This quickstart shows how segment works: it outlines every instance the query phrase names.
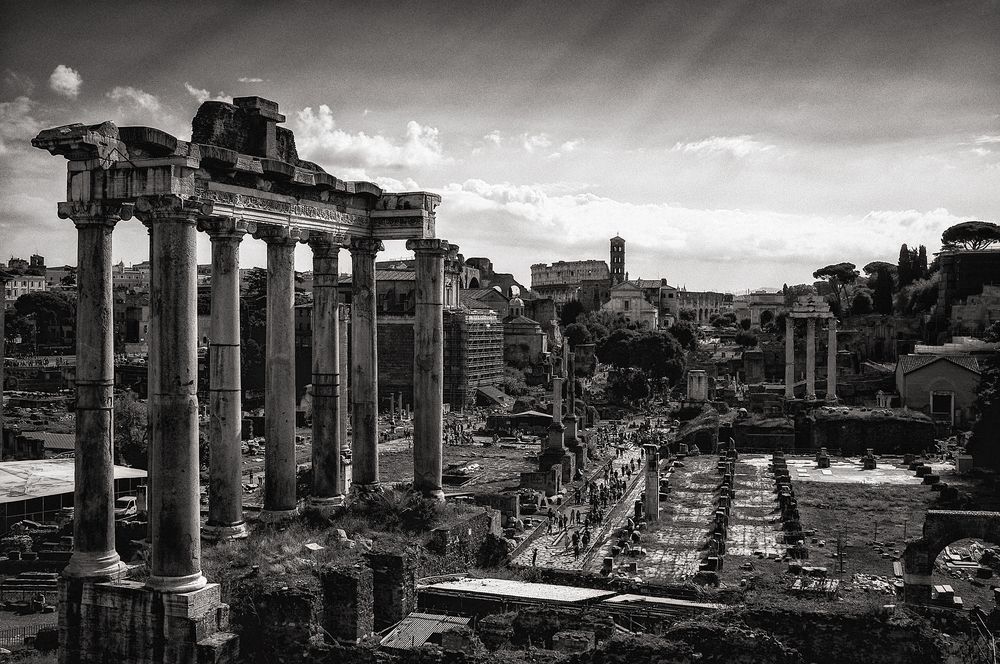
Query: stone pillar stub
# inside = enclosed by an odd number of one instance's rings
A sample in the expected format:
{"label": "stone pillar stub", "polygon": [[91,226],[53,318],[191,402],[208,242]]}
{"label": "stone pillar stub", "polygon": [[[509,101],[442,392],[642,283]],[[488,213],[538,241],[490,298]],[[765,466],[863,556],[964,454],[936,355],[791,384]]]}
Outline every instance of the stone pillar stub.
{"label": "stone pillar stub", "polygon": [[785,322],[785,398],[789,400],[794,399],[795,365],[794,340],[794,330],[795,332],[794,320],[791,316],[787,316]]}
{"label": "stone pillar stub", "polygon": [[319,505],[339,505],[343,503],[345,490],[341,470],[341,448],[340,405],[341,381],[340,306],[338,302],[339,254],[345,240],[337,235],[310,232],[308,242],[313,254],[312,367],[313,410],[312,425],[312,503]]}
{"label": "stone pillar stub", "polygon": [[816,396],[815,384],[816,354],[816,319],[811,317],[806,319],[806,400],[815,400]]}
{"label": "stone pillar stub", "polygon": [[659,515],[659,468],[658,447],[652,443],[644,445],[646,465],[645,490],[645,509],[646,519],[653,522],[658,521]]}
{"label": "stone pillar stub", "polygon": [[78,232],[77,305],[76,354],[77,360],[74,506],[74,551],[64,574],[71,577],[112,578],[120,576],[126,569],[115,549],[114,499],[113,416],[114,356],[113,341],[112,248],[112,234],[117,221],[131,217],[131,209],[118,205],[91,203],[59,203],[58,217],[73,220]]}
{"label": "stone pillar stub", "polygon": [[439,239],[411,239],[406,242],[407,249],[415,252],[416,261],[415,271],[416,285],[414,331],[414,381],[413,385],[414,425],[414,489],[429,497],[444,500],[442,479],[443,443],[443,320],[444,296],[444,259],[449,250],[449,242]]}
{"label": "stone pillar stub", "polygon": [[147,587],[168,593],[185,593],[204,587],[207,583],[201,572],[198,412],[197,381],[197,290],[196,219],[211,214],[211,204],[174,195],[139,197],[136,203],[136,214],[152,227],[153,270],[151,276],[151,335],[155,339],[150,362],[156,364],[155,383],[149,386],[149,408],[151,421],[150,466],[155,476],[150,509],[152,553]]}
{"label": "stone pillar stub", "polygon": [[837,378],[837,319],[832,317],[828,321],[828,342],[827,373],[827,390],[826,399],[830,402],[837,402],[836,390]]}
{"label": "stone pillar stub", "polygon": [[294,295],[294,252],[296,244],[303,239],[302,233],[295,228],[272,226],[260,226],[254,234],[255,238],[263,240],[267,246],[267,306],[265,349],[265,474],[264,501],[261,519],[268,522],[281,521],[297,514],[296,485],[295,428]]}
{"label": "stone pillar stub", "polygon": [[382,241],[374,238],[352,238],[349,248],[352,258],[351,353],[352,461],[352,483],[360,487],[376,487],[379,482],[378,454],[377,445],[378,439],[377,420],[378,414],[377,335],[375,257],[378,251],[385,250]]}
{"label": "stone pillar stub", "polygon": [[255,224],[232,218],[212,217],[199,220],[198,229],[209,234],[212,247],[211,316],[209,352],[209,441],[211,449],[208,520],[202,531],[203,538],[213,541],[246,537],[248,533],[242,510],[242,465],[241,442],[242,407],[240,340],[240,287],[239,246],[245,235],[256,230]]}

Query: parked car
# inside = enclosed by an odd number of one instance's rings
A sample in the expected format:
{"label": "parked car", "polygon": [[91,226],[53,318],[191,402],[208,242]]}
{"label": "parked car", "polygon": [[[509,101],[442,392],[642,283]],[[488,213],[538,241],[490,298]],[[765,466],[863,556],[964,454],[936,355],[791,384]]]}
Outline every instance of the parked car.
{"label": "parked car", "polygon": [[124,496],[116,500],[114,513],[116,519],[121,519],[136,515],[137,513],[137,498],[134,496]]}

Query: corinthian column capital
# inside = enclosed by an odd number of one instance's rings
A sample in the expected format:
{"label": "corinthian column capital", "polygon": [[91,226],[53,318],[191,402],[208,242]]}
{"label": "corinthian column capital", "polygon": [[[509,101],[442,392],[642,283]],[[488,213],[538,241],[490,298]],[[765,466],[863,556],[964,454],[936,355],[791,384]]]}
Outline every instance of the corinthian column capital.
{"label": "corinthian column capital", "polygon": [[314,258],[335,258],[339,255],[339,251],[347,244],[346,237],[332,233],[326,233],[314,231],[308,231],[306,241],[313,252]]}

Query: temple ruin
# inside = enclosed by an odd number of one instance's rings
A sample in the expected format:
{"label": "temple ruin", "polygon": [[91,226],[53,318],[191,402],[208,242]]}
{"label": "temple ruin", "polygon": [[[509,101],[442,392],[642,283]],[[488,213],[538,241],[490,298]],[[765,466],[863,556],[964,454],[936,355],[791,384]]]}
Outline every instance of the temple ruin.
{"label": "temple ruin", "polygon": [[[313,317],[313,501],[324,506],[342,503],[346,487],[341,458],[345,435],[339,339],[345,332],[336,292],[340,249],[352,252],[351,393],[353,482],[362,490],[378,487],[375,259],[385,240],[404,240],[416,256],[414,485],[424,495],[442,498],[443,263],[450,244],[434,237],[438,195],[424,192],[387,193],[371,182],[344,182],[298,156],[292,131],[278,126],[285,120],[275,101],[245,96],[232,102],[204,102],[193,120],[192,141],[184,141],[156,128],[74,124],[41,131],[31,144],[67,159],[67,197],[57,205],[59,217],[73,221],[79,234],[74,553],[61,581],[59,624],[62,662],[234,662],[237,637],[228,631],[228,613],[217,586],[201,575],[201,542],[246,536],[240,477],[240,422],[239,245],[247,236],[267,243],[266,474],[262,521],[281,521],[300,509],[296,493],[293,294],[295,245],[306,242],[312,250],[315,285]],[[115,550],[113,478],[113,409],[112,234],[117,223],[135,217],[148,227],[152,268],[149,360],[151,571],[146,582],[124,581],[125,568]],[[207,232],[212,244],[210,431],[212,457],[208,524],[202,529],[199,508],[196,295],[196,236]]]}

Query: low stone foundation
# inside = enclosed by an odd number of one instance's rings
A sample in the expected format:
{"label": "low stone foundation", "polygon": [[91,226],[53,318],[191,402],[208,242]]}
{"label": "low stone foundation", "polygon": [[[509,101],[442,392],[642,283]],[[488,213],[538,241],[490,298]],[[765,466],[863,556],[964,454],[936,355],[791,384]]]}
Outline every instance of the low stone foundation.
{"label": "low stone foundation", "polygon": [[210,584],[199,590],[187,593],[170,594],[153,591],[140,582],[129,581],[97,582],[90,580],[63,578],[60,582],[59,624],[60,664],[103,664],[109,662],[121,664],[235,664],[240,661],[238,636],[229,632],[229,606],[222,603],[219,584]]}

